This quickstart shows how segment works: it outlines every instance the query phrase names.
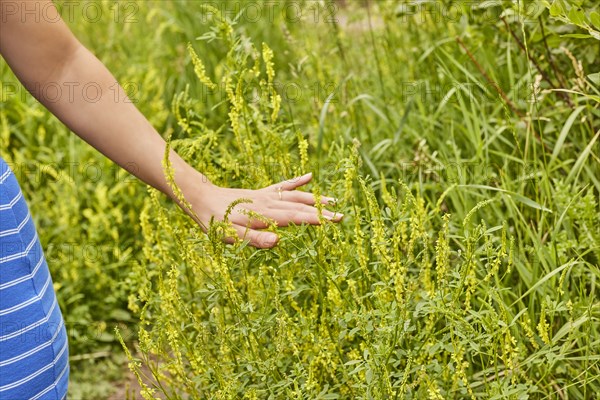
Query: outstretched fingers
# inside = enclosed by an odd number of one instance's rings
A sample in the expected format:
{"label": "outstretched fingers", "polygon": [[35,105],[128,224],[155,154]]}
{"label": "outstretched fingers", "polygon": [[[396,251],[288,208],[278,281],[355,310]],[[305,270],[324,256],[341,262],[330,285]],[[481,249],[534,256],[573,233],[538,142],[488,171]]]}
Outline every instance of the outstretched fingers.
{"label": "outstretched fingers", "polygon": [[[291,224],[299,225],[305,223],[313,225],[319,225],[321,222],[318,210],[314,207],[302,204],[287,203],[284,207],[276,209],[270,211],[269,217],[276,221],[277,225],[281,227],[287,226]],[[340,221],[343,217],[343,214],[337,213],[324,209],[322,212],[322,216],[326,219],[336,222]]]}
{"label": "outstretched fingers", "polygon": [[[259,248],[272,248],[280,241],[277,234],[262,230],[270,225],[269,221],[280,227],[305,224],[318,225],[325,219],[335,222],[341,221],[344,215],[323,208],[320,216],[319,211],[315,206],[315,198],[313,193],[295,190],[309,183],[312,179],[311,173],[275,184],[256,192],[257,196],[249,196],[257,200],[249,204],[241,204],[235,207],[233,212],[230,216],[230,221],[239,238],[248,241],[250,245]],[[329,197],[321,196],[321,202],[325,205],[331,205],[336,203],[335,199]],[[235,242],[237,238],[229,237],[224,240],[229,243]]]}
{"label": "outstretched fingers", "polygon": [[[288,226],[291,224],[299,225],[305,223],[313,225],[318,225],[322,221],[319,217],[319,212],[317,208],[306,204],[284,201],[280,202],[275,202],[276,207],[270,207],[266,209],[256,209],[253,213],[262,215],[266,218],[258,218],[244,211],[234,211],[229,220],[234,224],[247,227],[253,229],[263,229],[268,227],[270,221],[280,227]],[[334,222],[338,222],[343,218],[343,214],[325,209],[321,212],[324,218]]]}
{"label": "outstretched fingers", "polygon": [[[281,200],[288,202],[299,203],[311,206],[315,204],[315,198],[313,193],[294,190],[295,191],[283,191],[282,194]],[[331,205],[336,204],[337,200],[331,197],[321,196],[321,203],[325,205]]]}
{"label": "outstretched fingers", "polygon": [[[249,217],[244,213],[234,213],[231,219],[232,225],[236,231],[239,239],[248,241],[250,245],[259,248],[272,248],[277,244],[279,237],[274,233],[266,231],[260,231],[268,226],[264,221]],[[283,208],[270,209],[265,213],[278,227],[285,227],[292,224],[297,225],[305,224],[318,225],[322,223],[317,208],[307,205],[298,203],[282,202]],[[334,222],[338,222],[343,218],[342,214],[323,209],[322,214],[323,218],[327,219]],[[236,238],[229,237],[224,240],[229,243],[233,243]]]}
{"label": "outstretched fingers", "polygon": [[[300,177],[295,178],[283,181],[265,188],[265,190],[277,194],[279,200],[289,202],[300,203],[308,205],[315,205],[315,200],[313,193],[298,191],[295,190],[307,184],[311,181],[313,176],[311,172]],[[325,196],[321,196],[321,203],[326,205],[330,204],[334,204],[338,201],[334,198]]]}

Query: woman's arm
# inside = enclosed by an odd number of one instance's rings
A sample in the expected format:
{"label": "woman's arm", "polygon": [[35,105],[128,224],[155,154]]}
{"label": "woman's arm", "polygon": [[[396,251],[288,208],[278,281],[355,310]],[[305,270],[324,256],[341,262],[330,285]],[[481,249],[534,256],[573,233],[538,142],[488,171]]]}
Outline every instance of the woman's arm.
{"label": "woman's arm", "polygon": [[[115,79],[102,63],[79,42],[60,18],[50,0],[0,0],[0,52],[25,87],[45,106],[75,133],[115,162],[142,180],[177,200],[166,180],[162,165],[166,143],[147,120],[128,99],[120,85],[115,93]],[[294,190],[310,181],[310,175],[259,190],[229,189],[215,186],[203,175],[190,166],[173,151],[170,157],[175,173],[175,180],[202,224],[206,225],[211,217],[222,219],[228,205],[238,198],[250,198],[254,203],[239,206],[259,213],[274,220],[281,226],[286,226],[289,222],[319,224],[318,214],[311,194]],[[244,236],[255,247],[273,247],[278,240],[275,234],[256,230],[264,227],[264,223],[249,220],[245,214],[234,212],[230,218],[240,237]],[[19,6],[31,9],[36,1],[45,12],[42,17],[20,12]],[[324,217],[340,220],[341,216],[324,210]],[[62,89],[59,97],[53,87]],[[56,12],[55,19],[48,11]],[[278,186],[285,190],[280,195]],[[246,232],[246,226],[254,228]]]}

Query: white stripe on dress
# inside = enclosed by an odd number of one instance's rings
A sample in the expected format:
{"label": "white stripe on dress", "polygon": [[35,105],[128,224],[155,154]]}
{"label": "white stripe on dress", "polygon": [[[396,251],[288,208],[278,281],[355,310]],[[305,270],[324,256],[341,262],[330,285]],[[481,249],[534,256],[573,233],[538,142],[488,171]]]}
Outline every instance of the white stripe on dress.
{"label": "white stripe on dress", "polygon": [[13,200],[11,200],[8,204],[0,205],[0,211],[7,210],[12,208],[16,202],[22,198],[22,193],[20,190],[19,192],[15,197]]}
{"label": "white stripe on dress", "polygon": [[26,377],[19,380],[20,381],[13,382],[4,386],[0,387],[0,392],[6,391],[12,389],[30,381],[41,374],[49,369],[54,367],[57,361],[63,354],[67,347],[67,343],[66,340],[62,348],[51,363],[48,364]]}
{"label": "white stripe on dress", "polygon": [[54,343],[63,326],[63,322],[62,320],[53,336],[50,340],[24,353],[22,353],[10,359],[5,360],[0,362],[0,367],[8,365],[21,360],[29,356],[34,354],[43,349]]}
{"label": "white stripe on dress", "polygon": [[7,262],[27,256],[32,247],[34,246],[38,237],[37,236],[37,231],[36,231],[33,238],[29,244],[24,252],[18,253],[0,258],[0,264]]}
{"label": "white stripe on dress", "polygon": [[52,314],[58,303],[56,297],[55,297],[53,301],[52,305],[49,311],[45,317],[33,323],[22,329],[20,329],[10,334],[5,335],[0,337],[0,342],[12,339],[23,334],[44,324],[49,321]]}
{"label": "white stripe on dress", "polygon": [[32,297],[25,301],[9,308],[0,310],[0,316],[3,316],[19,310],[24,308],[31,304],[41,300],[43,297],[51,281],[51,276],[49,275],[40,293],[33,297]]}
{"label": "white stripe on dress", "polygon": [[[31,400],[36,400],[57,386],[58,383],[69,368],[69,364],[67,363],[53,384],[52,384],[47,388],[40,392],[30,399]],[[65,395],[61,400],[65,399],[66,397],[66,393]]]}
{"label": "white stripe on dress", "polygon": [[40,257],[40,259],[36,265],[36,266],[32,272],[20,278],[15,279],[4,284],[0,284],[0,291],[4,289],[6,289],[15,285],[21,283],[30,279],[34,279],[36,274],[40,268],[44,260],[44,257]]}
{"label": "white stripe on dress", "polygon": [[30,215],[29,211],[26,217],[16,228],[10,229],[4,231],[0,231],[0,237],[2,237],[12,235],[16,233],[20,233],[21,230],[24,226],[30,219],[31,217],[31,213]]}
{"label": "white stripe on dress", "polygon": [[0,184],[4,183],[4,182],[9,175],[10,175],[11,171],[12,170],[8,169],[0,177]]}

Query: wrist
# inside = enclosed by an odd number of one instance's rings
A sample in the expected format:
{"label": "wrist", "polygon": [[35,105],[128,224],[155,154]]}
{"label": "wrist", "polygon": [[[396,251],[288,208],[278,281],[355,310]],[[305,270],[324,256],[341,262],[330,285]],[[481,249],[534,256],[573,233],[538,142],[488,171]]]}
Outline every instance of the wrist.
{"label": "wrist", "polygon": [[[195,204],[196,200],[206,196],[211,189],[215,187],[207,177],[192,167],[177,155],[173,153],[174,157],[171,157],[172,165],[174,173],[174,180],[176,185],[179,189],[188,203]],[[181,206],[178,197],[167,182],[168,189],[166,193],[171,199],[175,201]]]}
{"label": "wrist", "polygon": [[196,170],[191,167],[186,165],[187,168],[180,173],[179,176],[175,175],[175,182],[188,202],[193,203],[198,199],[208,195],[209,193],[215,186],[205,175]]}
{"label": "wrist", "polygon": [[165,180],[166,188],[165,193],[187,214],[205,229],[205,224],[207,220],[207,216],[211,214],[210,208],[210,200],[217,197],[215,193],[219,188],[210,181],[208,177],[198,171],[188,164],[176,153],[172,150],[170,154],[170,159],[174,175],[173,177],[176,188],[172,188],[170,184]]}

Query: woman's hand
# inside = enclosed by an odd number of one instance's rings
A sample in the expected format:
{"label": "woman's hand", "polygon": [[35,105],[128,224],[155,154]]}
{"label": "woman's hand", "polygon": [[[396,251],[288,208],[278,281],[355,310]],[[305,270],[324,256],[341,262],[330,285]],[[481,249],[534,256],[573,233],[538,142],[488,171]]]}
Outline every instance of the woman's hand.
{"label": "woman's hand", "polygon": [[[291,223],[296,224],[308,223],[314,225],[320,224],[319,214],[315,204],[315,199],[312,193],[295,190],[310,182],[313,174],[308,174],[301,177],[279,183],[262,189],[256,190],[222,188],[211,184],[203,184],[202,189],[190,195],[184,193],[199,221],[206,227],[213,216],[215,220],[222,221],[229,206],[235,201],[241,199],[250,199],[251,203],[246,202],[236,205],[228,216],[228,220],[234,227],[240,239],[248,240],[250,245],[259,248],[271,248],[277,244],[279,238],[275,233],[257,230],[269,227],[265,222],[248,215],[248,211],[259,214],[273,221],[280,227],[287,226]],[[322,213],[323,217],[338,223],[344,215],[323,209]],[[323,204],[335,203],[335,199],[326,197],[322,197]],[[231,237],[224,239],[230,243],[236,239]]]}

